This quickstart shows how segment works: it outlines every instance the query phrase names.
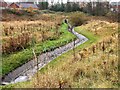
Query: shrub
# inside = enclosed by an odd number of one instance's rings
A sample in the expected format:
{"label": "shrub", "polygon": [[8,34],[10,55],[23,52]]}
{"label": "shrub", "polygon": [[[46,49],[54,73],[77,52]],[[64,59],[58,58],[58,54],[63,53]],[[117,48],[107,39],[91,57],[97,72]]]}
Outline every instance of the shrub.
{"label": "shrub", "polygon": [[15,14],[19,16],[23,15],[22,11],[18,9],[8,9],[8,12],[11,14]]}
{"label": "shrub", "polygon": [[88,21],[88,17],[83,13],[78,12],[74,13],[70,13],[72,14],[67,18],[69,19],[71,24],[74,26],[79,26],[87,22]]}
{"label": "shrub", "polygon": [[114,21],[117,22],[115,21],[120,22],[120,18],[119,17],[120,13],[116,12],[109,12],[106,14],[106,18],[107,17],[113,21]]}

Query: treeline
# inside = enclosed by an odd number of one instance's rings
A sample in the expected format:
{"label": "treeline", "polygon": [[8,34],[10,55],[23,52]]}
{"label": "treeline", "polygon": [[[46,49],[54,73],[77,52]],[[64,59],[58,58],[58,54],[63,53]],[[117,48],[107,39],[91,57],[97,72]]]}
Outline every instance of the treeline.
{"label": "treeline", "polygon": [[50,7],[50,10],[56,11],[60,12],[59,11],[63,12],[67,12],[80,11],[80,8],[79,3],[72,2],[74,3],[69,2],[65,4],[63,3],[60,4],[60,3],[55,4]]}
{"label": "treeline", "polygon": [[113,20],[114,21],[120,21],[120,18],[118,17],[120,14],[120,13],[119,13],[115,11],[113,11],[115,12],[111,11],[111,6],[109,2],[80,2],[82,3],[76,2],[69,2],[65,3],[61,2],[60,4],[60,2],[54,3],[52,1],[52,5],[48,5],[50,4],[46,1],[47,2],[39,2],[38,7],[41,9],[39,10],[44,10],[46,9],[57,12],[69,12],[80,11],[86,13],[90,15],[97,16],[105,16]]}
{"label": "treeline", "polygon": [[63,3],[59,3],[59,2],[55,4],[52,4],[49,8],[49,3],[47,2],[39,2],[38,6],[40,10],[44,10],[47,9],[58,12],[67,12],[80,11],[80,7],[78,3],[72,2],[74,3],[69,2],[65,4]]}
{"label": "treeline", "polygon": [[81,8],[83,12],[93,15],[101,16],[105,16],[110,10],[110,6],[109,2],[88,2],[85,7],[83,7]]}
{"label": "treeline", "polygon": [[39,2],[39,4],[37,5],[41,11],[42,10],[48,9],[49,4],[46,0],[46,2]]}
{"label": "treeline", "polygon": [[79,2],[67,2],[66,4],[60,3],[62,4],[59,3],[55,4],[50,7],[50,10],[57,11],[66,12],[81,11],[87,13],[91,15],[106,15],[110,10],[110,6],[108,2],[88,2],[80,4]]}
{"label": "treeline", "polygon": [[67,12],[80,11],[93,15],[106,15],[110,10],[110,6],[109,2],[87,2],[83,3],[75,2],[59,3],[60,2],[50,5],[50,7],[48,2],[39,2],[38,6],[41,10],[48,9],[53,10],[51,11],[62,12]]}

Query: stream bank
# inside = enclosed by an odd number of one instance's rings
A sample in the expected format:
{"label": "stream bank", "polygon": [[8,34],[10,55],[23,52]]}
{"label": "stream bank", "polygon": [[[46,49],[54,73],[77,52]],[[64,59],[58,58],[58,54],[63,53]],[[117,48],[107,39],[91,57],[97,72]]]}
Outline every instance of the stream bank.
{"label": "stream bank", "polygon": [[[73,33],[76,37],[77,36],[78,39],[70,43],[68,43],[68,44],[61,47],[55,49],[55,50],[48,52],[42,54],[38,56],[38,64],[39,70],[53,60],[62,54],[74,48],[74,44],[75,46],[75,47],[82,44],[88,40],[86,37],[74,31],[74,28],[71,29],[73,30],[69,32]],[[11,72],[7,75],[6,75],[2,81],[2,84],[7,84],[21,82],[29,80],[33,77],[35,73],[37,73],[38,68],[37,67],[37,61],[33,60],[29,61],[29,62],[25,64],[20,67],[19,67],[13,71]]]}

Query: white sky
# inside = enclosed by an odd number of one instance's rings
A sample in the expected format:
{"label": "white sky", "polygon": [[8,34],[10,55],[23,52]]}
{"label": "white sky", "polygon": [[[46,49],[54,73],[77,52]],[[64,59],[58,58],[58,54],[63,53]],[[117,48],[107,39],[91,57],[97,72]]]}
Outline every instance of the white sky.
{"label": "white sky", "polygon": [[[20,0],[5,0],[3,1],[10,2],[18,2]],[[108,0],[107,1],[114,2],[119,2],[120,0]],[[88,0],[69,0],[72,1],[90,1]],[[59,1],[60,2],[62,0],[54,0],[54,2],[58,2]],[[64,3],[68,2],[66,1],[68,0],[63,0]],[[96,0],[90,0],[93,1],[98,1]],[[107,0],[100,0],[101,1],[105,1]],[[51,2],[51,0],[47,0],[50,2]],[[26,0],[21,0],[24,1],[28,1]],[[37,1],[41,1],[43,0],[39,0]],[[35,0],[30,0],[33,1]]]}

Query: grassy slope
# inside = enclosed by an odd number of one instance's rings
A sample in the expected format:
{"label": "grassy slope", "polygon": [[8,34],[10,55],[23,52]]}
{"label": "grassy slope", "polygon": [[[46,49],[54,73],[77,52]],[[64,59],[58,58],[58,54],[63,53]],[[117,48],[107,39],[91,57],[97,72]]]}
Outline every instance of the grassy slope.
{"label": "grassy slope", "polygon": [[[90,32],[85,30],[81,30],[80,28],[76,28],[76,31],[81,34],[87,37],[89,40],[83,44],[75,48],[76,52],[79,50],[84,49],[82,48],[88,47],[93,44],[97,42],[99,38],[99,37],[94,35]],[[47,68],[52,67],[58,66],[55,64],[57,64],[61,63],[61,59],[62,60],[69,57],[70,56],[72,56],[73,52],[73,50],[68,51],[67,53],[63,54],[54,60],[50,62],[50,63],[40,70],[43,72],[47,70]],[[65,57],[65,58],[64,59],[64,57]]]}
{"label": "grassy slope", "polygon": [[[50,62],[50,63],[40,70],[41,73],[47,72],[49,70],[49,66],[52,70],[53,69],[63,64],[64,62],[65,64],[65,60],[68,58],[71,58],[68,56],[72,56],[73,52],[73,50],[72,50],[68,51],[68,52],[63,54],[54,60]],[[75,30],[87,37],[89,40],[83,44],[77,47],[76,46],[76,50],[82,49],[91,45],[92,44],[97,42],[99,37],[98,36],[94,36],[92,33],[85,30],[80,30],[80,28],[78,28]],[[34,84],[33,83],[28,81],[29,82],[25,82],[14,84],[9,85],[4,87],[4,88],[8,87],[6,88],[18,87],[22,86],[23,88],[26,87],[30,87]]]}
{"label": "grassy slope", "polygon": [[[73,54],[73,50],[71,50],[66,53],[63,54],[51,62],[43,68],[40,70],[39,75],[39,79],[40,85],[37,86],[36,83],[36,78],[33,78],[33,80],[26,82],[19,83],[11,85],[6,86],[3,88],[10,87],[8,88],[17,87],[41,87],[59,87],[59,83],[63,83],[65,87],[70,87],[67,85],[71,85],[73,87],[92,87],[94,88],[99,87],[101,88],[110,87],[108,88],[113,87],[115,86],[113,84],[117,85],[116,84],[111,82],[111,78],[114,82],[116,82],[117,78],[116,74],[117,68],[112,66],[117,66],[116,63],[113,63],[116,65],[112,65],[111,67],[111,62],[114,62],[112,61],[116,62],[116,56],[115,58],[113,53],[113,55],[111,55],[110,61],[107,61],[108,65],[110,65],[111,69],[107,66],[107,68],[106,69],[102,69],[106,67],[102,63],[106,62],[107,58],[108,57],[104,56],[108,54],[103,55],[101,51],[98,51],[97,54],[93,55],[90,55],[89,58],[85,58],[84,60],[80,61],[79,60],[75,61],[74,60]],[[103,39],[103,36],[96,36],[94,35],[90,32],[86,30],[81,30],[81,27],[79,27],[75,30],[82,34],[86,36],[86,37],[90,40],[85,43],[75,48],[76,55],[85,48],[88,48],[95,44],[102,39]],[[108,76],[109,79],[105,78],[107,77],[105,76],[109,74],[109,72],[113,72],[110,77]],[[111,70],[115,70],[114,72]],[[112,33],[111,30],[110,32]],[[114,44],[112,45],[114,46]],[[116,47],[112,47],[114,48]],[[80,72],[82,73],[79,73]]]}
{"label": "grassy slope", "polygon": [[[22,65],[32,59],[33,55],[32,50],[32,48],[28,48],[28,49],[23,50],[19,52],[9,55],[5,56],[2,57],[2,75],[4,75],[8,73],[18,67]],[[37,44],[33,47],[35,48],[35,53],[38,55],[43,52],[49,51],[61,46],[62,46],[72,41],[75,37],[76,36],[74,36],[70,33],[67,31],[67,25],[64,24],[63,26],[62,24],[61,31],[62,32],[64,33],[60,36],[60,38],[56,40],[51,40],[53,41],[49,40],[39,44]]]}
{"label": "grassy slope", "polygon": [[[80,33],[81,33],[90,39],[89,40],[89,41],[79,46],[75,49],[76,57],[76,59],[74,59],[72,50],[67,53],[64,54],[57,58],[41,70],[41,72],[39,72],[39,78],[35,78],[30,82],[33,83],[32,87],[57,87],[61,86],[59,85],[61,82],[62,87],[78,87],[87,88],[85,87],[94,88],[114,88],[118,87],[118,79],[117,74],[118,76],[117,66],[118,62],[117,52],[117,40],[116,40],[110,45],[111,46],[106,48],[105,53],[103,53],[103,51],[98,49],[96,53],[94,54],[92,54],[91,46],[96,45],[102,38],[103,40],[103,36],[96,36],[89,32],[85,30],[80,30],[80,28],[77,28],[79,29],[75,29]],[[88,50],[88,52],[85,52],[85,58],[82,60],[80,60],[79,54],[82,49],[84,50],[83,48],[89,49]],[[109,60],[108,58],[108,54],[109,50],[113,50],[113,53],[109,55]],[[42,82],[37,85],[37,81]],[[91,47],[90,48],[90,49],[87,48]],[[89,52],[90,54],[90,55],[88,54]],[[106,63],[108,64],[105,64]]]}

